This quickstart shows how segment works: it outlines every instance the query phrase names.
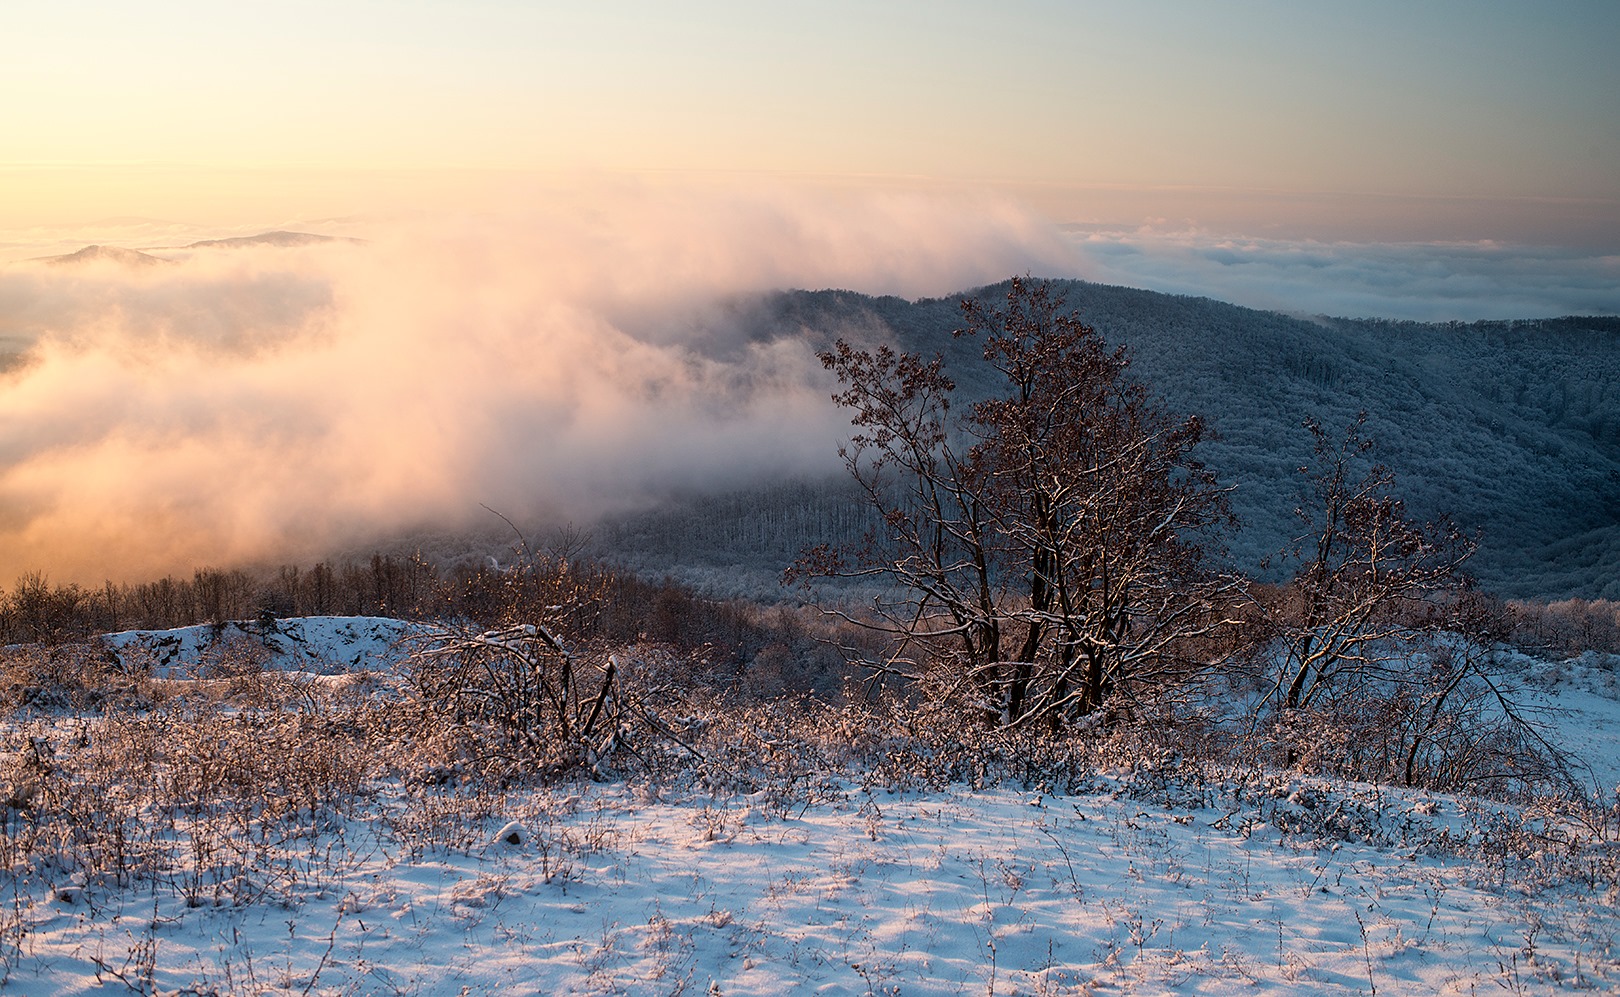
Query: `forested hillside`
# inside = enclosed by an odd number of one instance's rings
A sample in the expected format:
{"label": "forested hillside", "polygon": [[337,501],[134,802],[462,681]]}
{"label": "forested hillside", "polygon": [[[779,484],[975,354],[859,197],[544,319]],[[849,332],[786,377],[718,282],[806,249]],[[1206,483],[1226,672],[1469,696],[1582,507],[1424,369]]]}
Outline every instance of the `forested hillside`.
{"label": "forested hillside", "polygon": [[[1248,571],[1291,540],[1300,478],[1312,442],[1302,423],[1312,417],[1334,432],[1367,411],[1367,429],[1415,516],[1448,516],[1481,539],[1472,569],[1486,587],[1506,596],[1620,598],[1620,317],[1442,324],[1295,317],[1193,298],[1077,281],[1066,283],[1069,303],[1111,343],[1128,347],[1137,372],[1176,409],[1205,416],[1220,437],[1204,447],[1205,462],[1235,488],[1234,506],[1245,526],[1231,547],[1233,565]],[[837,482],[792,482],[720,496],[678,498],[654,513],[605,523],[597,538],[609,552],[644,567],[660,565],[698,581],[757,591],[804,544],[868,525]],[[919,352],[972,353],[978,346],[950,335],[960,324],[957,298],[910,301],[837,291],[791,292],[734,304],[725,316],[705,316],[693,347],[720,357],[745,344],[799,336],[821,350],[841,336],[864,346],[886,341]],[[974,366],[958,363],[959,393],[970,398],[986,385],[960,380]],[[1001,285],[974,292],[992,298],[1006,289]]]}

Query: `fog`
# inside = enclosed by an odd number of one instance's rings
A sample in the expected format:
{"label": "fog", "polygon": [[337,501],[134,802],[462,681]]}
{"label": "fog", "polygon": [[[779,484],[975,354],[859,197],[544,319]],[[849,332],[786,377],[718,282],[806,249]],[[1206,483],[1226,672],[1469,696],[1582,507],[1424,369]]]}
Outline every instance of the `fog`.
{"label": "fog", "polygon": [[1298,314],[1436,321],[1472,321],[1620,313],[1620,256],[1579,248],[1513,245],[1487,241],[1386,243],[1239,237],[1177,226],[1147,225],[1129,230],[1104,227],[1072,228],[1071,235],[1086,261],[1082,268],[1088,280],[1207,297],[1250,307]]}
{"label": "fog", "polygon": [[13,263],[0,269],[0,336],[32,347],[0,382],[0,585],[31,569],[58,581],[132,580],[204,566],[301,561],[416,529],[455,529],[490,520],[486,506],[518,521],[582,520],[647,504],[673,489],[707,489],[832,468],[848,422],[830,405],[828,382],[808,347],[791,337],[728,340],[723,317],[731,300],[775,287],[836,287],[909,296],[940,295],[1021,272],[1078,273],[1073,243],[1033,216],[999,202],[902,194],[686,193],[618,185],[472,214],[332,226],[367,240],[314,246],[147,250],[171,265]]}
{"label": "fog", "polygon": [[[28,347],[22,360],[0,373],[0,586],[33,569],[57,581],[135,580],[198,567],[305,561],[428,530],[503,529],[489,508],[529,527],[645,508],[675,491],[710,491],[835,469],[848,422],[830,402],[827,376],[794,328],[761,337],[757,323],[736,320],[752,296],[775,289],[831,287],[912,297],[945,295],[1028,271],[1201,295],[1277,311],[1435,320],[1522,317],[1619,311],[1620,258],[1486,243],[1375,244],[1231,237],[1165,227],[1063,229],[1005,199],[889,190],[683,187],[676,183],[605,181],[517,196],[491,191],[477,213],[426,207],[412,215],[217,226],[138,218],[0,234],[11,259],[100,242],[143,249],[165,263],[0,264],[0,353]],[[183,243],[280,228],[356,237],[313,246],[183,249]]]}

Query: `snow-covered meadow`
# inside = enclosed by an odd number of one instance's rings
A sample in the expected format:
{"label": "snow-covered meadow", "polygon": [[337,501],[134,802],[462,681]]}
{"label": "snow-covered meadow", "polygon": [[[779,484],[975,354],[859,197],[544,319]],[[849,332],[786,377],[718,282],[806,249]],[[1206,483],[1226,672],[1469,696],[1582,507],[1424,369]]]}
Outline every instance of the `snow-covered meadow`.
{"label": "snow-covered meadow", "polygon": [[[274,637],[246,625],[109,638],[121,657],[149,653],[161,711],[41,709],[8,729],[0,917],[0,974],[13,992],[388,994],[529,993],[738,994],[817,993],[1527,993],[1620,987],[1620,816],[1613,793],[1620,772],[1620,714],[1613,657],[1516,664],[1549,706],[1550,731],[1589,765],[1594,800],[1503,803],[1195,760],[1165,747],[1096,749],[1089,765],[1038,771],[1002,749],[977,766],[932,756],[915,741],[871,739],[873,717],[852,713],[848,728],[794,737],[798,707],[788,702],[707,716],[670,704],[685,763],[646,773],[532,786],[461,777],[455,748],[416,728],[391,686],[404,626],[389,620],[281,620]],[[196,668],[209,648],[237,641],[271,648],[260,669]]]}

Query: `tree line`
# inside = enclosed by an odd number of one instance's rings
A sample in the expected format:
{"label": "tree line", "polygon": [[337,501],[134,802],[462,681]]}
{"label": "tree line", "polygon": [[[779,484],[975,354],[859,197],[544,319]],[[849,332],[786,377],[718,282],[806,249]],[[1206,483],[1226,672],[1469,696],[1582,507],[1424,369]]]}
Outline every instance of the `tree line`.
{"label": "tree line", "polygon": [[[322,615],[383,617],[496,626],[520,617],[549,619],[573,641],[620,645],[644,642],[665,646],[690,661],[695,673],[723,687],[735,686],[767,694],[793,690],[833,692],[844,674],[843,662],[814,610],[784,606],[763,607],[736,600],[712,600],[672,580],[641,577],[595,561],[543,554],[521,557],[515,565],[436,565],[423,558],[379,553],[364,561],[325,562],[258,572],[204,568],[187,577],[166,576],[151,582],[84,587],[74,583],[53,584],[42,573],[27,573],[9,590],[0,592],[0,645],[54,645],[84,641],[104,633],[253,621],[273,629],[278,619]],[[558,621],[551,607],[566,603],[576,608]]]}

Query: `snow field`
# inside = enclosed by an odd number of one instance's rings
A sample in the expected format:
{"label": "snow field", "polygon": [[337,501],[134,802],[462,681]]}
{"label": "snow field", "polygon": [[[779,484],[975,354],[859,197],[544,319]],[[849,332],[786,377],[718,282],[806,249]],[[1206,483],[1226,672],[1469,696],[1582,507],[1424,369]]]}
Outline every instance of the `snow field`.
{"label": "snow field", "polygon": [[[106,984],[156,993],[939,993],[1442,993],[1545,992],[1568,985],[1610,989],[1620,978],[1612,952],[1615,900],[1571,888],[1531,893],[1485,864],[1429,849],[1297,840],[1258,820],[1259,808],[1234,821],[1220,808],[1172,809],[1113,791],[1061,798],[1005,788],[892,795],[850,787],[845,797],[785,814],[748,797],[658,799],[651,792],[617,784],[551,792],[399,794],[290,848],[302,873],[250,903],[197,903],[172,882],[7,891],[8,989],[27,994],[102,992]],[[1385,804],[1407,822],[1449,802],[1391,797]]]}

